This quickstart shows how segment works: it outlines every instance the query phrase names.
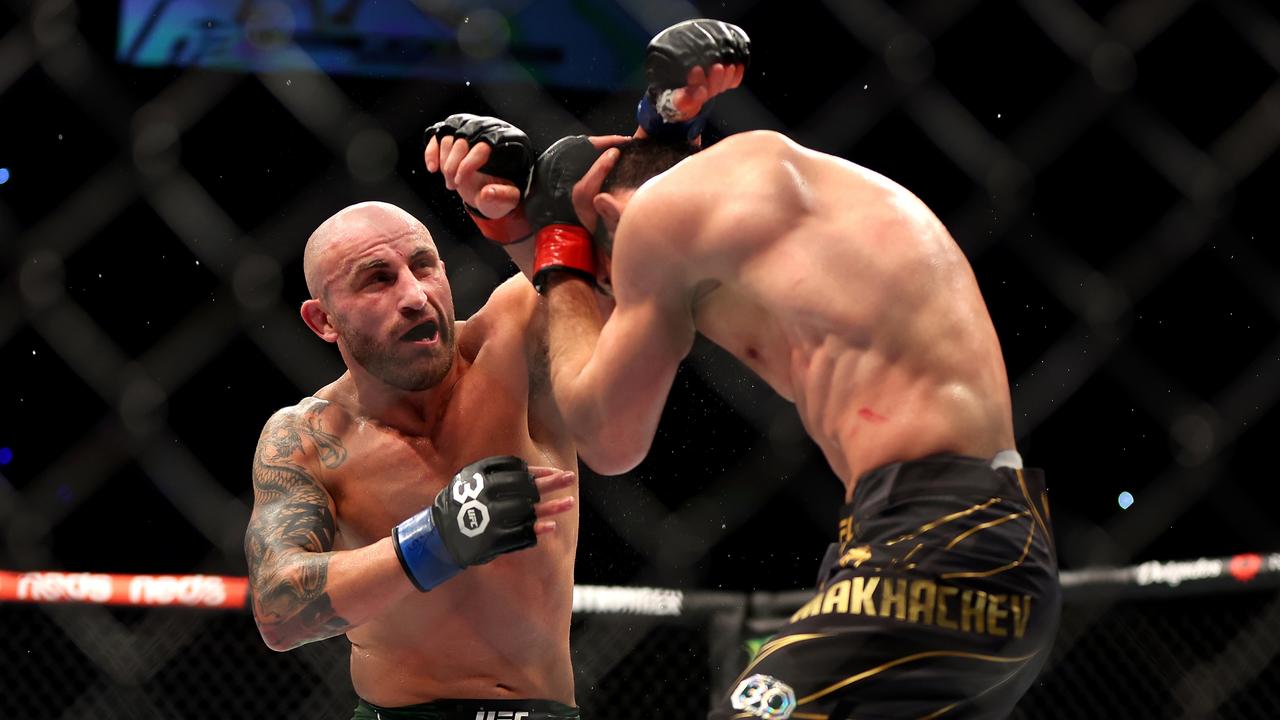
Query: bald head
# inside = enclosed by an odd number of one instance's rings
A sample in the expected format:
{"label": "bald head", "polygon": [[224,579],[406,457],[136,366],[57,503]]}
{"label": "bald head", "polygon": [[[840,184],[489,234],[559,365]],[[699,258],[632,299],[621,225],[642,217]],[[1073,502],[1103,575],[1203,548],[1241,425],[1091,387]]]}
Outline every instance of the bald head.
{"label": "bald head", "polygon": [[394,205],[381,202],[364,202],[344,208],[323,222],[310,236],[304,249],[303,266],[307,288],[313,298],[321,298],[329,284],[346,270],[343,261],[373,243],[404,237],[420,237],[434,248],[430,234],[424,225],[406,211]]}

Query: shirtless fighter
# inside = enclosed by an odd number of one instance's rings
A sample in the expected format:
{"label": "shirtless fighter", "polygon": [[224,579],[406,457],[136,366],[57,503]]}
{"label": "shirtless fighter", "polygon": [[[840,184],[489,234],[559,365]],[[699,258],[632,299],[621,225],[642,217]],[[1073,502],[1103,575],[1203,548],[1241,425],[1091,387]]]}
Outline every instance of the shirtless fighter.
{"label": "shirtless fighter", "polygon": [[426,227],[398,207],[368,202],[344,209],[324,222],[307,241],[303,266],[311,297],[301,307],[303,320],[320,338],[337,345],[348,371],[295,406],[274,413],[262,432],[253,467],[255,502],[245,541],[254,616],[266,644],[281,651],[345,632],[351,643],[351,677],[360,700],[354,718],[460,720],[577,718],[569,646],[573,568],[576,540],[575,473],[530,464],[575,468],[574,448],[549,393],[544,325],[538,322],[538,298],[523,276],[503,284],[471,319],[456,323],[445,267]]}
{"label": "shirtless fighter", "polygon": [[[553,389],[585,463],[603,474],[627,472],[646,456],[677,369],[698,331],[725,348],[792,402],[845,488],[838,542],[822,565],[817,593],[759,653],[711,718],[1004,718],[1037,676],[1057,625],[1061,601],[1042,472],[1024,468],[1014,445],[1010,394],[999,342],[970,266],[942,223],[909,191],[864,167],[799,146],[778,133],[749,131],[681,160],[681,148],[643,143],[606,151],[572,191],[562,187],[531,221],[539,229],[537,279],[548,300]],[[597,285],[611,291],[616,305],[605,323],[595,301]],[[599,269],[577,262],[594,239],[580,223],[595,227]],[[572,179],[568,169],[541,173]]]}
{"label": "shirtless fighter", "polygon": [[[524,212],[537,233],[534,278],[548,302],[553,390],[583,461],[602,474],[625,473],[646,456],[677,369],[699,332],[726,348],[794,405],[846,490],[838,528],[839,541],[822,565],[817,592],[760,651],[711,718],[1005,718],[1041,669],[1058,622],[1061,601],[1043,474],[1024,467],[1015,449],[1009,386],[998,339],[971,267],[939,219],[911,192],[881,175],[842,159],[801,147],[777,132],[750,132],[734,136],[694,155],[680,145],[639,142],[598,153],[583,139],[561,142],[542,155]],[[607,316],[599,310],[597,288],[611,294],[616,306]]]}

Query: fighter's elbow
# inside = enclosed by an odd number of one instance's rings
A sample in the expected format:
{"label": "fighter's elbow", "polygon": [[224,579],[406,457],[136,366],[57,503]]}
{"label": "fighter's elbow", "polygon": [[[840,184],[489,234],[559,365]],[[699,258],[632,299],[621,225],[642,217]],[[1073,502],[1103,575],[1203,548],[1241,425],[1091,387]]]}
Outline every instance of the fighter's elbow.
{"label": "fighter's elbow", "polygon": [[298,647],[303,643],[293,642],[284,642],[277,640],[271,640],[265,635],[263,635],[264,642],[269,649],[278,653],[285,653]]}
{"label": "fighter's elbow", "polygon": [[282,627],[258,617],[255,613],[255,620],[258,627],[260,636],[267,647],[273,651],[283,653],[294,649],[304,644],[305,640],[283,631]]}
{"label": "fighter's elbow", "polygon": [[585,453],[580,450],[580,458],[592,471],[599,475],[608,476],[622,475],[635,467],[639,464],[639,460],[633,460],[613,454]]}
{"label": "fighter's elbow", "polygon": [[611,401],[612,397],[608,392],[591,391],[579,385],[557,397],[565,422],[575,442],[578,454],[582,461],[598,475],[619,475],[634,469],[647,455],[653,439],[653,430],[644,431],[645,423],[623,406]]}
{"label": "fighter's elbow", "polygon": [[269,578],[250,576],[249,600],[253,617],[261,638],[268,648],[277,652],[287,652],[309,642],[319,639],[303,619],[306,615],[299,611],[296,595],[288,582],[290,578],[286,569]]}
{"label": "fighter's elbow", "polygon": [[627,434],[604,432],[593,437],[580,439],[578,450],[580,458],[595,473],[608,476],[625,474],[639,465],[648,454],[649,442],[638,442],[636,438]]}

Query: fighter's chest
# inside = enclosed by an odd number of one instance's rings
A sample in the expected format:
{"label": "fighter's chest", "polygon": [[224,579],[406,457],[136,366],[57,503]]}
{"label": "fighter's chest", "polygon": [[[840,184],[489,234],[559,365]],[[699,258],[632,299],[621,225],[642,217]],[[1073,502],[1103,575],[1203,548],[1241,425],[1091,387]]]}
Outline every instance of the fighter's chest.
{"label": "fighter's chest", "polygon": [[528,430],[527,401],[503,395],[503,387],[482,383],[459,388],[429,434],[410,435],[371,422],[355,428],[347,437],[347,458],[341,467],[327,473],[326,484],[337,509],[338,543],[340,547],[360,547],[388,534],[394,525],[427,506],[460,468],[486,456],[505,454],[529,457],[532,446]]}
{"label": "fighter's chest", "polygon": [[723,284],[701,298],[695,307],[695,328],[707,338],[729,352],[783,396],[791,399],[789,374],[790,364],[790,344],[785,333],[778,325],[775,314],[756,301],[754,294],[734,285]]}

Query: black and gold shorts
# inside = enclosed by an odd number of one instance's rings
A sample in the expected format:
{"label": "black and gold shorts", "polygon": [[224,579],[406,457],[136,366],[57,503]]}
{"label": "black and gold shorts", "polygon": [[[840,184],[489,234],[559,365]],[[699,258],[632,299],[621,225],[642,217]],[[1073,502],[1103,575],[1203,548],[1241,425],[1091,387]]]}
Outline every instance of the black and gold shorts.
{"label": "black and gold shorts", "polygon": [[995,469],[991,460],[948,455],[889,465],[866,473],[856,484],[853,501],[841,510],[838,545],[832,545],[821,568],[817,593],[760,650],[709,717],[717,720],[754,717],[832,720],[898,718],[1006,718],[1045,662],[1059,620],[1061,596],[1042,471],[1003,466]]}

